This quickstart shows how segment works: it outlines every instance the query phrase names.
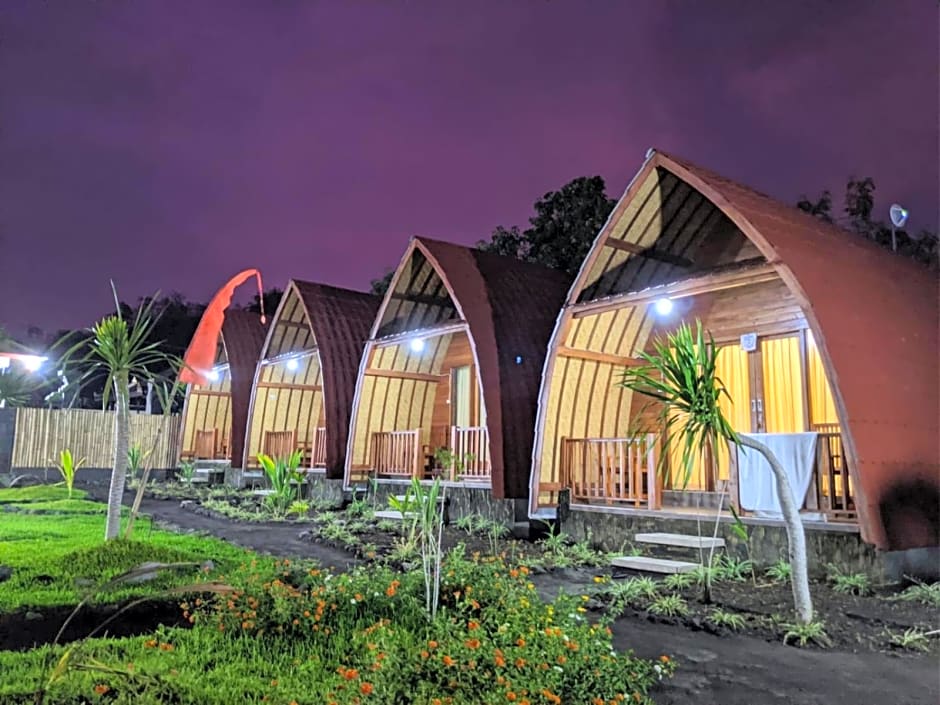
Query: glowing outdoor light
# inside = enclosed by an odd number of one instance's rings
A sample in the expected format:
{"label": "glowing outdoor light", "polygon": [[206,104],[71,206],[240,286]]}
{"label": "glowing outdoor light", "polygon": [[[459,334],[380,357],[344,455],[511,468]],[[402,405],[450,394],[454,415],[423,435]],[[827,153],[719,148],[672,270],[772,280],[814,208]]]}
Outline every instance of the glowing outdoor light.
{"label": "glowing outdoor light", "polygon": [[291,358],[286,361],[286,368],[290,371],[297,371],[299,367],[299,363],[297,359]]}
{"label": "glowing outdoor light", "polygon": [[210,381],[214,382],[219,380],[220,374],[217,369],[214,368],[207,373],[207,377]]}
{"label": "glowing outdoor light", "polygon": [[26,370],[33,372],[38,371],[41,367],[46,358],[44,357],[30,355],[21,357],[22,363]]}
{"label": "glowing outdoor light", "polygon": [[419,338],[415,338],[410,341],[409,346],[412,352],[420,352],[424,350],[425,346],[425,341]]}
{"label": "glowing outdoor light", "polygon": [[10,359],[7,357],[0,357],[0,370],[4,370],[9,368],[10,366]]}
{"label": "glowing outdoor light", "polygon": [[674,310],[674,304],[672,300],[668,298],[660,298],[654,304],[654,309],[656,313],[662,316],[667,316]]}

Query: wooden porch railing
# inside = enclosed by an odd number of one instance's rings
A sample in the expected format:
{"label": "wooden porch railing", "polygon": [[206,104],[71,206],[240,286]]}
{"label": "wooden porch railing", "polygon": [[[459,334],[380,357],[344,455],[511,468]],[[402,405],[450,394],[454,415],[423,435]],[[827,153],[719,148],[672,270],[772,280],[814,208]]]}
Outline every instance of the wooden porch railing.
{"label": "wooden porch railing", "polygon": [[818,424],[813,426],[813,430],[819,433],[817,445],[817,459],[813,483],[806,499],[806,509],[821,511],[831,520],[855,520],[857,516],[851,479],[846,460],[841,432],[838,424]]}
{"label": "wooden porch railing", "polygon": [[218,429],[215,428],[210,430],[196,430],[194,436],[194,459],[216,459],[218,452]]}
{"label": "wooden porch railing", "polygon": [[598,503],[640,506],[659,509],[661,496],[655,458],[656,437],[653,433],[633,438],[563,438],[561,444],[561,486],[571,488],[571,503]]}
{"label": "wooden porch railing", "polygon": [[450,449],[456,458],[457,462],[451,470],[452,479],[460,479],[473,481],[490,479],[491,470],[488,431],[485,426],[464,427],[452,426],[451,430]]}
{"label": "wooden porch railing", "polygon": [[377,476],[411,477],[420,475],[422,471],[421,436],[421,429],[414,430],[373,432],[372,436],[371,451],[371,468]]}
{"label": "wooden porch railing", "polygon": [[313,442],[311,452],[310,467],[324,467],[326,464],[326,427],[317,427],[314,431]]}

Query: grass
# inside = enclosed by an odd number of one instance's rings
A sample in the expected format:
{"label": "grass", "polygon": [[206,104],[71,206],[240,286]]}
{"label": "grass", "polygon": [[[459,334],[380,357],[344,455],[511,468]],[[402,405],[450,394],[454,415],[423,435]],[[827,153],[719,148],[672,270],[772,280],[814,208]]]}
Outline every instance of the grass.
{"label": "grass", "polygon": [[[39,502],[46,502],[69,499],[67,488],[61,485],[38,485],[34,486],[0,489],[0,504]],[[88,495],[84,490],[74,489],[72,496],[73,501],[83,499]]]}
{"label": "grass", "polygon": [[784,583],[789,582],[791,575],[791,566],[789,562],[781,559],[776,562],[767,569],[765,573],[767,577],[776,583]]}
{"label": "grass", "polygon": [[[178,534],[160,530],[148,531],[145,524],[138,524],[133,541],[119,540],[105,543],[103,539],[105,519],[101,504],[81,499],[61,499],[66,494],[64,488],[50,487],[0,489],[0,503],[28,502],[33,506],[48,506],[59,513],[27,514],[19,512],[0,512],[0,564],[13,568],[12,577],[0,588],[0,612],[76,604],[89,588],[144,562],[187,562],[202,563],[211,559],[220,570],[236,565],[252,554],[225,542],[201,536]],[[100,601],[114,602],[158,592],[166,587],[192,582],[195,570],[159,578],[155,581],[122,588],[101,597]]]}

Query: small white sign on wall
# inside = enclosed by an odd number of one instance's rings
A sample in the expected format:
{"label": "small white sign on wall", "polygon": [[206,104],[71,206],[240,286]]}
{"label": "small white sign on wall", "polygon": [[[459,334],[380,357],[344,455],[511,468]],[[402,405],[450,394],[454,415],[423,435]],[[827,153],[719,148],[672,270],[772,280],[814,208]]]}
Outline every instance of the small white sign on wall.
{"label": "small white sign on wall", "polygon": [[757,333],[747,333],[740,336],[740,345],[742,350],[746,352],[751,352],[757,349]]}

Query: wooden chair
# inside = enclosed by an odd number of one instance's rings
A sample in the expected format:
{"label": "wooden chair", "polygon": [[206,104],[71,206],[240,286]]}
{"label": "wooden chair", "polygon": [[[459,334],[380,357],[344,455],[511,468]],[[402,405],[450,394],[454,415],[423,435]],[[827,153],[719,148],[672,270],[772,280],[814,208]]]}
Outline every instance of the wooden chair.
{"label": "wooden chair", "polygon": [[204,431],[198,430],[195,433],[194,446],[195,444],[194,459],[216,459],[218,451],[218,428]]}
{"label": "wooden chair", "polygon": [[296,430],[288,431],[265,431],[262,445],[264,454],[274,458],[284,458],[289,456],[297,449],[296,436]]}

